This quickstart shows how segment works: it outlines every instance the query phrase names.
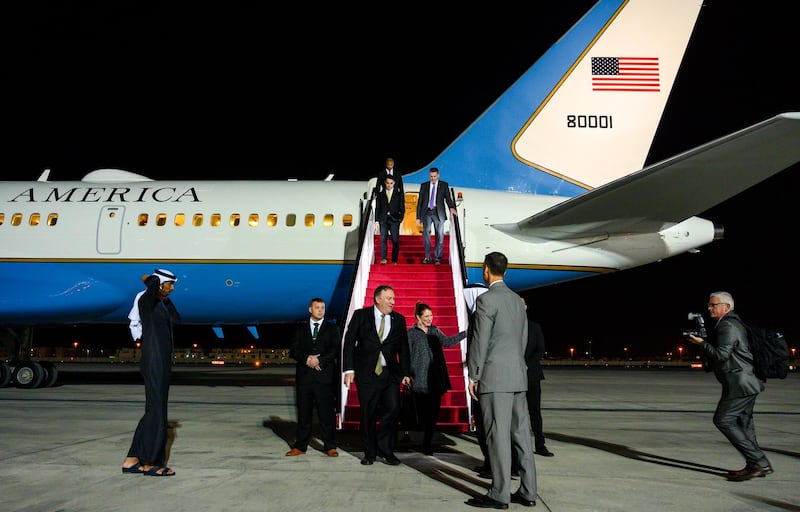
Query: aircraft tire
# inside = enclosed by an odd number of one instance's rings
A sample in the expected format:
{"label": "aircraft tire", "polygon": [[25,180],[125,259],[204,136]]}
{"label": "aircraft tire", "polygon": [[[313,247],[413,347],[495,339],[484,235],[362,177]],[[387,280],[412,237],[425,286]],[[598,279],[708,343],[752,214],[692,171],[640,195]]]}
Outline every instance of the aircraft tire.
{"label": "aircraft tire", "polygon": [[16,387],[21,388],[30,389],[38,387],[42,382],[45,373],[40,364],[32,361],[20,363],[14,368],[13,376]]}
{"label": "aircraft tire", "polygon": [[3,360],[0,364],[0,388],[3,388],[9,385],[12,375],[12,371],[9,365]]}
{"label": "aircraft tire", "polygon": [[50,387],[54,386],[57,382],[58,378],[58,370],[55,364],[49,361],[40,361],[39,363],[42,368],[44,372],[44,376],[40,385],[40,387]]}

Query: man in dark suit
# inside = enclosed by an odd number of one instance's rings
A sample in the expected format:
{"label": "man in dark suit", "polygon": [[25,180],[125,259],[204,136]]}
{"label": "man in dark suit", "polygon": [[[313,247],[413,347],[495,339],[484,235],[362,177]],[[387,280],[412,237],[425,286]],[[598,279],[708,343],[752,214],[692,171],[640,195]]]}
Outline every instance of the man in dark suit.
{"label": "man in dark suit", "polygon": [[376,196],[375,228],[380,230],[380,238],[381,264],[387,264],[388,242],[388,237],[391,236],[392,244],[392,264],[397,264],[400,250],[400,228],[405,212],[405,197],[396,188],[394,177],[387,176],[384,181],[384,188]]}
{"label": "man in dark suit", "polygon": [[[527,317],[521,298],[502,281],[508,265],[506,256],[496,251],[486,255],[483,265],[483,279],[489,286],[488,291],[477,296],[473,334],[468,361],[469,393],[480,405],[485,429],[492,476],[492,485],[486,495],[466,500],[468,505],[484,508],[506,509],[511,502],[535,507],[536,493],[536,471],[531,444],[530,423],[526,399],[527,379],[524,356],[528,333]],[[511,493],[512,452],[519,464],[520,486],[516,492]]]}
{"label": "man in dark suit", "polygon": [[384,188],[384,184],[386,176],[392,176],[395,180],[395,189],[402,194],[404,193],[404,189],[403,185],[402,176],[399,172],[395,171],[395,160],[391,157],[386,157],[385,169],[379,172],[377,178],[376,185],[373,191],[373,198]]}
{"label": "man in dark suit", "polygon": [[313,408],[316,403],[324,454],[333,457],[338,456],[335,434],[335,393],[338,388],[338,360],[340,348],[340,332],[338,326],[324,320],[326,305],[322,298],[312,298],[309,307],[310,319],[298,326],[294,334],[289,356],[296,360],[296,388],[297,420],[296,439],[291,449],[285,456],[297,456],[305,453],[311,437]]}
{"label": "man in dark suit", "polygon": [[351,383],[355,380],[361,412],[360,427],[364,444],[365,457],[360,461],[362,465],[373,465],[377,455],[383,457],[387,464],[396,465],[401,463],[394,453],[397,424],[400,411],[400,385],[411,386],[410,367],[410,355],[405,317],[393,311],[395,296],[393,287],[386,285],[376,287],[373,296],[373,305],[355,311],[347,326],[344,338],[343,357],[344,385],[349,388]]}
{"label": "man in dark suit", "polygon": [[[527,368],[528,388],[526,395],[532,430],[534,438],[534,453],[541,456],[550,457],[555,455],[546,448],[541,412],[541,381],[545,379],[540,360],[545,352],[545,346],[543,333],[539,323],[529,318],[528,323],[528,341],[525,351],[525,360]],[[523,300],[526,310],[528,305]]]}
{"label": "man in dark suit", "polygon": [[439,170],[435,167],[431,167],[429,173],[430,180],[421,184],[418,199],[416,215],[417,225],[422,225],[423,244],[425,253],[424,263],[431,263],[430,227],[433,223],[435,235],[434,263],[439,264],[442,258],[444,235],[444,223],[447,218],[446,204],[451,216],[457,215],[455,204],[451,196],[449,186],[447,182],[439,180]]}
{"label": "man in dark suit", "polygon": [[716,321],[712,342],[707,342],[702,338],[694,336],[689,337],[691,341],[699,346],[706,356],[718,381],[722,384],[722,394],[713,418],[714,424],[740,454],[745,458],[746,464],[743,469],[729,472],[729,480],[742,481],[757,477],[763,477],[774,472],[770,462],[759,446],[756,437],[753,413],[756,399],[759,393],[765,389],[765,383],[754,374],[752,361],[753,357],[749,345],[747,331],[741,319],[734,311],[734,301],[731,293],[721,291],[711,293],[707,305],[710,317]]}

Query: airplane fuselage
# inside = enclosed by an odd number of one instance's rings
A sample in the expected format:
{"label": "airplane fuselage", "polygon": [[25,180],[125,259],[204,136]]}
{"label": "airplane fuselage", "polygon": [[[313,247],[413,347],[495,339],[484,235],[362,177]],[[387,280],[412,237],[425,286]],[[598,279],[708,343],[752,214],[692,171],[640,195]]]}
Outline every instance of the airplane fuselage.
{"label": "airplane fuselage", "polygon": [[[0,325],[36,324],[125,322],[134,294],[142,288],[140,277],[158,267],[168,267],[180,277],[176,295],[185,323],[254,325],[302,317],[310,296],[321,296],[329,303],[331,312],[341,311],[346,302],[359,249],[359,234],[373,182],[289,181],[62,182],[3,182],[0,233],[0,277],[5,285],[0,295]],[[509,257],[508,283],[515,289],[522,290],[644,264],[710,241],[714,234],[709,222],[697,219],[691,235],[678,237],[679,249],[667,242],[653,244],[653,235],[602,237],[589,240],[543,240],[495,229],[495,225],[512,223],[563,201],[563,197],[456,188],[462,197],[458,209],[468,282],[481,282],[482,259],[488,251],[502,251]],[[419,185],[407,184],[406,195],[412,198],[418,193]],[[641,257],[631,257],[631,249],[641,244]]]}

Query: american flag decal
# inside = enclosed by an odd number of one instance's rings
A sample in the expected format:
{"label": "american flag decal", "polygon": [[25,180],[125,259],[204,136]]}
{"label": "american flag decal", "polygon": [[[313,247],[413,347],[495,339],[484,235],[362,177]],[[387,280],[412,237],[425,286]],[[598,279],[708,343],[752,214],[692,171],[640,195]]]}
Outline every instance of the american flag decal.
{"label": "american flag decal", "polygon": [[592,91],[633,91],[660,92],[659,63],[658,57],[591,57],[592,75]]}

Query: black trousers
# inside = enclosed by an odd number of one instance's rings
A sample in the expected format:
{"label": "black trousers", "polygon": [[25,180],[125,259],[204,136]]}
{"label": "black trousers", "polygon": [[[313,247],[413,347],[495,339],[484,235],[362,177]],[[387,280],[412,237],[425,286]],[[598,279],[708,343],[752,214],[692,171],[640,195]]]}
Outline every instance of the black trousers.
{"label": "black trousers", "polygon": [[337,447],[335,440],[335,402],[333,385],[326,385],[318,383],[308,385],[298,385],[296,389],[297,412],[298,418],[295,444],[292,446],[306,452],[312,433],[313,412],[315,404],[319,421],[320,435],[323,441],[323,449],[327,451]]}
{"label": "black trousers", "polygon": [[374,459],[376,455],[387,456],[393,456],[400,408],[400,387],[391,376],[389,371],[385,369],[381,375],[371,380],[368,385],[358,381],[356,383],[361,411],[360,425],[366,458]]}

